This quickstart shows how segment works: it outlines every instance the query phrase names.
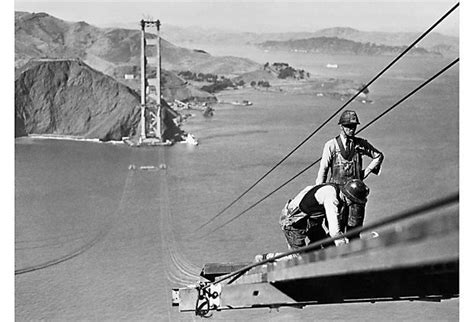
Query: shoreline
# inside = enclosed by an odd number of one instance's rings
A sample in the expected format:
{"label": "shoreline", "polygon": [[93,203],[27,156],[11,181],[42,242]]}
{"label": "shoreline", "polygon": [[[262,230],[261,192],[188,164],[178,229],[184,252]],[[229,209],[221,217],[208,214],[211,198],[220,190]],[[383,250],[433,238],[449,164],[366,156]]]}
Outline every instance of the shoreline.
{"label": "shoreline", "polygon": [[[269,93],[298,96],[299,95],[310,95],[314,96],[316,100],[321,97],[325,97],[336,100],[346,100],[353,96],[363,84],[353,79],[339,78],[335,78],[319,75],[321,76],[303,80],[289,79],[275,80],[270,87],[266,88],[247,86],[232,90],[228,89],[215,93],[218,102],[207,104],[213,111],[212,107],[227,105],[232,108],[232,106],[252,106],[253,102],[248,99],[248,94],[252,92]],[[126,136],[119,140],[102,141],[98,138],[85,138],[85,136],[65,134],[50,134],[30,133],[25,136],[15,137],[15,139],[25,137],[46,140],[46,139],[55,140],[87,142],[114,144],[126,144]],[[185,111],[193,110],[202,112],[202,110],[194,108],[181,109],[175,108],[176,111],[181,115],[180,120],[181,124],[185,123],[186,119],[191,118],[196,119],[196,114],[191,113],[187,114]],[[241,97],[241,100],[233,101],[228,101],[222,100],[222,96],[226,96],[226,93],[234,93]],[[365,94],[360,93],[356,99],[362,103],[374,103]],[[246,104],[238,102],[249,102]]]}
{"label": "shoreline", "polygon": [[[65,135],[53,134],[30,134],[26,136],[16,137],[15,140],[20,139],[27,139],[50,140],[67,141],[86,142],[117,145],[133,146],[124,141],[129,138],[125,137],[120,141],[102,141],[96,138],[90,139],[78,136]],[[174,142],[174,144],[185,144],[198,145],[198,141],[192,134],[188,133],[187,140],[185,140]],[[167,145],[173,145],[171,144],[164,144]]]}
{"label": "shoreline", "polygon": [[122,141],[101,141],[100,139],[96,138],[90,139],[79,136],[68,135],[54,134],[27,134],[29,135],[18,137],[16,137],[15,140],[18,139],[27,138],[44,140],[48,139],[55,140],[68,141],[89,142],[97,143],[116,144],[126,144]]}

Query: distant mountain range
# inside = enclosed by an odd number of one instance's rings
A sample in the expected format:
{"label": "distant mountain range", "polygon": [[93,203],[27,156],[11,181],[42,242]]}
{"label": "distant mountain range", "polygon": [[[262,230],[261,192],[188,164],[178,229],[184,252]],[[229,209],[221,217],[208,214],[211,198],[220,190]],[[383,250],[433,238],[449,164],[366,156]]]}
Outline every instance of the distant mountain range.
{"label": "distant mountain range", "polygon": [[[140,86],[139,77],[134,77],[130,80],[123,80],[126,74],[139,75],[140,51],[140,31],[121,29],[101,29],[82,22],[72,23],[61,20],[44,13],[33,14],[22,12],[15,12],[15,137],[33,133],[38,134],[71,135],[86,138],[98,138],[105,141],[112,140],[120,140],[125,136],[137,134],[137,128],[140,118],[140,98],[137,90]],[[163,40],[163,64],[170,69],[184,70],[198,68],[220,68],[232,74],[237,71],[258,68],[258,64],[246,59],[234,57],[223,57],[217,58],[205,53],[177,47]],[[167,101],[196,99],[207,101],[216,101],[214,95],[200,90],[185,82],[174,73],[168,70],[163,70],[161,75],[163,96]],[[164,137],[172,138],[181,132],[172,119],[177,117],[163,99],[161,105],[165,107],[164,130]],[[229,62],[226,66],[219,65],[222,61]]]}
{"label": "distant mountain range", "polygon": [[[140,44],[141,34],[140,29],[99,28],[84,22],[67,22],[44,13],[15,12],[15,66],[20,67],[32,58],[80,58],[92,67],[110,75],[114,74],[114,69],[120,66],[139,66],[141,48]],[[162,68],[170,70],[183,71],[188,70],[199,72],[234,75],[259,68],[259,64],[248,59],[235,57],[215,57],[205,52],[178,47],[162,38]],[[146,37],[153,38],[153,34]]]}
{"label": "distant mountain range", "polygon": [[[395,46],[379,45],[372,43],[363,43],[335,37],[315,37],[315,38],[281,41],[268,41],[258,44],[259,47],[266,50],[280,50],[300,52],[309,52],[327,54],[343,54],[366,55],[395,55],[400,53],[408,47],[406,46]],[[434,56],[441,56],[442,54],[438,52],[432,52],[420,47],[412,48],[408,53],[409,55]]]}
{"label": "distant mountain range", "polygon": [[[357,49],[347,50],[350,46],[365,48],[359,51],[380,53],[395,52],[397,48],[386,48],[382,46],[399,47],[408,45],[420,35],[415,33],[368,32],[345,27],[330,28],[311,32],[299,32],[277,33],[228,32],[216,29],[186,28],[167,25],[162,27],[162,68],[174,71],[189,71],[227,75],[236,75],[260,69],[260,65],[248,59],[235,57],[215,57],[202,50],[190,49],[177,46],[172,43],[183,44],[192,48],[192,44],[222,44],[267,46],[269,41],[293,41],[286,44],[288,50],[292,49],[287,45],[309,43],[308,39],[320,38],[316,43],[329,45],[329,40],[323,41],[322,37],[342,39],[332,41],[340,43],[342,52],[357,52]],[[116,68],[126,66],[140,66],[140,32],[138,23],[121,24],[127,28],[99,28],[84,22],[68,22],[44,13],[15,12],[15,66],[20,67],[32,58],[80,58],[92,67],[113,76]],[[439,53],[445,56],[457,56],[459,52],[459,38],[432,32],[420,43],[420,47],[431,53]],[[343,40],[361,43],[362,45],[349,43]],[[283,48],[285,44],[277,44]],[[337,53],[337,47],[332,52]]]}
{"label": "distant mountain range", "polygon": [[[392,32],[362,31],[346,27],[338,27],[323,29],[312,32],[260,33],[243,32],[239,33],[222,31],[214,29],[194,28],[185,28],[167,25],[163,29],[163,35],[172,42],[180,44],[203,44],[207,43],[216,44],[231,44],[235,45],[240,44],[254,45],[269,41],[278,41],[299,40],[323,37],[334,37],[364,43],[370,43],[378,45],[393,46],[408,46],[421,35],[421,32]],[[430,52],[438,52],[444,56],[455,56],[459,55],[459,38],[457,37],[444,35],[436,32],[431,32],[420,42],[420,46]]]}

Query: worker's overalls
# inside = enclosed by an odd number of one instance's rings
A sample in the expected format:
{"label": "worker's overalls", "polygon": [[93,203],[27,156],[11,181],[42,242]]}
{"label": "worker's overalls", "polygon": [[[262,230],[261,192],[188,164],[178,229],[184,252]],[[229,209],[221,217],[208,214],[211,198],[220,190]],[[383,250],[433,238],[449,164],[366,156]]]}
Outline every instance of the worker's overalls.
{"label": "worker's overalls", "polygon": [[[331,177],[328,181],[341,186],[343,185],[348,181],[352,179],[357,179],[364,180],[364,175],[362,167],[362,154],[358,152],[358,138],[353,138],[353,143],[351,149],[347,151],[342,142],[340,136],[336,137],[337,146],[332,160],[331,169]],[[354,204],[345,210],[343,216],[346,221],[346,231],[363,225],[365,214],[365,205]]]}
{"label": "worker's overalls", "polygon": [[[318,185],[312,188],[306,192],[296,208],[292,208],[290,205],[291,200],[287,203],[282,211],[280,222],[289,246],[292,249],[297,249],[306,246],[305,238],[309,239],[308,245],[309,244],[322,240],[329,237],[326,220],[324,205],[320,205],[315,198],[315,194],[318,189],[327,185],[333,185],[336,189],[336,194],[339,199],[339,187],[335,184],[327,183],[326,184]],[[343,202],[339,200],[339,205],[342,206]]]}

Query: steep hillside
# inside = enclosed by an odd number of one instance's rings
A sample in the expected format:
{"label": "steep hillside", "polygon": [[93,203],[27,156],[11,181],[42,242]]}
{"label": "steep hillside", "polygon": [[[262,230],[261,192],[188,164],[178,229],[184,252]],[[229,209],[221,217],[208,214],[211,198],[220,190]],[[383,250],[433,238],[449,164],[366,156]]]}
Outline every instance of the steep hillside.
{"label": "steep hillside", "polygon": [[[98,28],[83,22],[67,22],[56,18],[44,13],[35,13],[15,12],[15,66],[19,67],[25,63],[31,58],[80,58],[93,67],[110,74],[114,67],[124,65],[139,66],[141,47],[140,43],[141,33],[139,29]],[[188,70],[226,74],[234,74],[253,70],[258,68],[258,64],[248,59],[233,57],[214,57],[204,52],[178,47],[162,39],[162,66],[166,69],[179,71]],[[149,43],[153,44],[155,35],[149,34],[147,38]],[[149,56],[155,55],[152,49]]]}
{"label": "steep hillside", "polygon": [[201,90],[185,81],[172,72],[162,71],[162,84],[163,82],[162,94],[166,101],[172,102],[176,99],[184,102],[192,100],[210,102],[216,102],[217,100],[215,96],[207,92]]}
{"label": "steep hillside", "polygon": [[[161,72],[161,93],[164,99],[169,102],[172,102],[176,99],[182,101],[214,102],[217,100],[215,96],[207,92],[201,90],[184,80],[173,72],[162,69]],[[113,69],[113,75],[121,83],[133,89],[140,94],[141,86],[139,74],[139,69],[135,66],[128,66],[122,65]],[[147,74],[148,78],[156,78],[156,70],[149,70]],[[125,79],[123,75],[129,75],[134,77],[131,79]]]}
{"label": "steep hillside", "polygon": [[188,71],[226,75],[234,75],[258,69],[261,65],[249,59],[230,56],[225,56],[221,57],[217,56],[213,56],[201,50],[192,49],[188,49],[176,46],[167,41],[162,38],[162,51],[164,59],[162,61],[163,68],[174,71]]}
{"label": "steep hillside", "polygon": [[[130,136],[136,133],[140,118],[140,100],[137,93],[106,75],[93,69],[79,60],[42,60],[28,63],[17,71],[15,82],[15,136],[20,136],[32,133],[39,134],[73,135],[88,138],[98,138],[105,141],[110,140],[120,140],[125,136]],[[167,128],[169,132],[180,129]]]}
{"label": "steep hillside", "polygon": [[249,84],[253,81],[256,82],[261,81],[265,81],[272,82],[277,80],[278,76],[270,71],[261,69],[257,71],[245,73],[233,79],[231,79],[235,82],[243,81],[247,84]]}
{"label": "steep hillside", "polygon": [[57,19],[45,13],[40,13],[32,14],[24,12],[15,12],[15,67],[19,67],[23,65],[32,58],[77,58],[84,59],[86,55],[86,48],[95,42],[100,34],[99,29],[82,22],[72,23]]}
{"label": "steep hillside", "polygon": [[[314,38],[283,41],[268,41],[258,44],[259,47],[266,50],[275,50],[296,51],[311,52],[327,54],[345,54],[368,55],[394,55],[403,51],[407,46],[393,46],[379,45],[372,43],[363,43],[335,37],[318,37]],[[441,55],[437,52],[430,52],[423,48],[419,47],[412,49],[408,54],[412,55],[435,56]]]}

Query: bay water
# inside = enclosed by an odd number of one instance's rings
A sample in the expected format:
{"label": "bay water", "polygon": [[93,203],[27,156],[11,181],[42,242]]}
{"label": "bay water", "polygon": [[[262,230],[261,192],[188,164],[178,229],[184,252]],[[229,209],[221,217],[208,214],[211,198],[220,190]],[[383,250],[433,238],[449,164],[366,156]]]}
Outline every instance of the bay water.
{"label": "bay water", "polygon": [[[199,111],[185,123],[184,129],[199,138],[199,146],[179,144],[169,147],[132,148],[124,145],[25,138],[15,140],[15,269],[22,273],[15,277],[15,311],[17,320],[138,320],[189,321],[197,319],[192,313],[179,313],[171,305],[171,289],[196,282],[201,266],[209,262],[251,262],[256,254],[286,250],[286,243],[278,224],[279,213],[286,201],[307,185],[314,183],[318,164],[247,212],[241,213],[321,156],[323,143],[339,133],[336,117],[250,192],[221,215],[216,215],[279,161],[345,102],[315,95],[243,89],[223,92],[218,95],[222,101],[249,100],[254,104],[248,107],[218,104],[213,118],[204,118]],[[458,191],[459,173],[459,72],[456,66],[372,125],[360,134],[386,155],[380,176],[370,176],[366,181],[371,189],[365,222],[371,222]],[[441,303],[392,303],[325,305],[300,309],[284,308],[278,311],[265,309],[215,313],[213,320],[287,321],[328,320],[363,321],[378,319],[404,321],[459,320],[459,300],[449,300]],[[362,125],[366,124],[430,76],[449,63],[451,59],[408,57],[369,88],[372,105],[354,102],[349,106],[359,114]],[[290,65],[310,71],[314,77],[346,78],[366,82],[394,57],[330,57],[319,55],[283,53],[272,57],[252,57],[256,60],[286,60]],[[326,63],[338,63],[339,69],[326,69]]]}

